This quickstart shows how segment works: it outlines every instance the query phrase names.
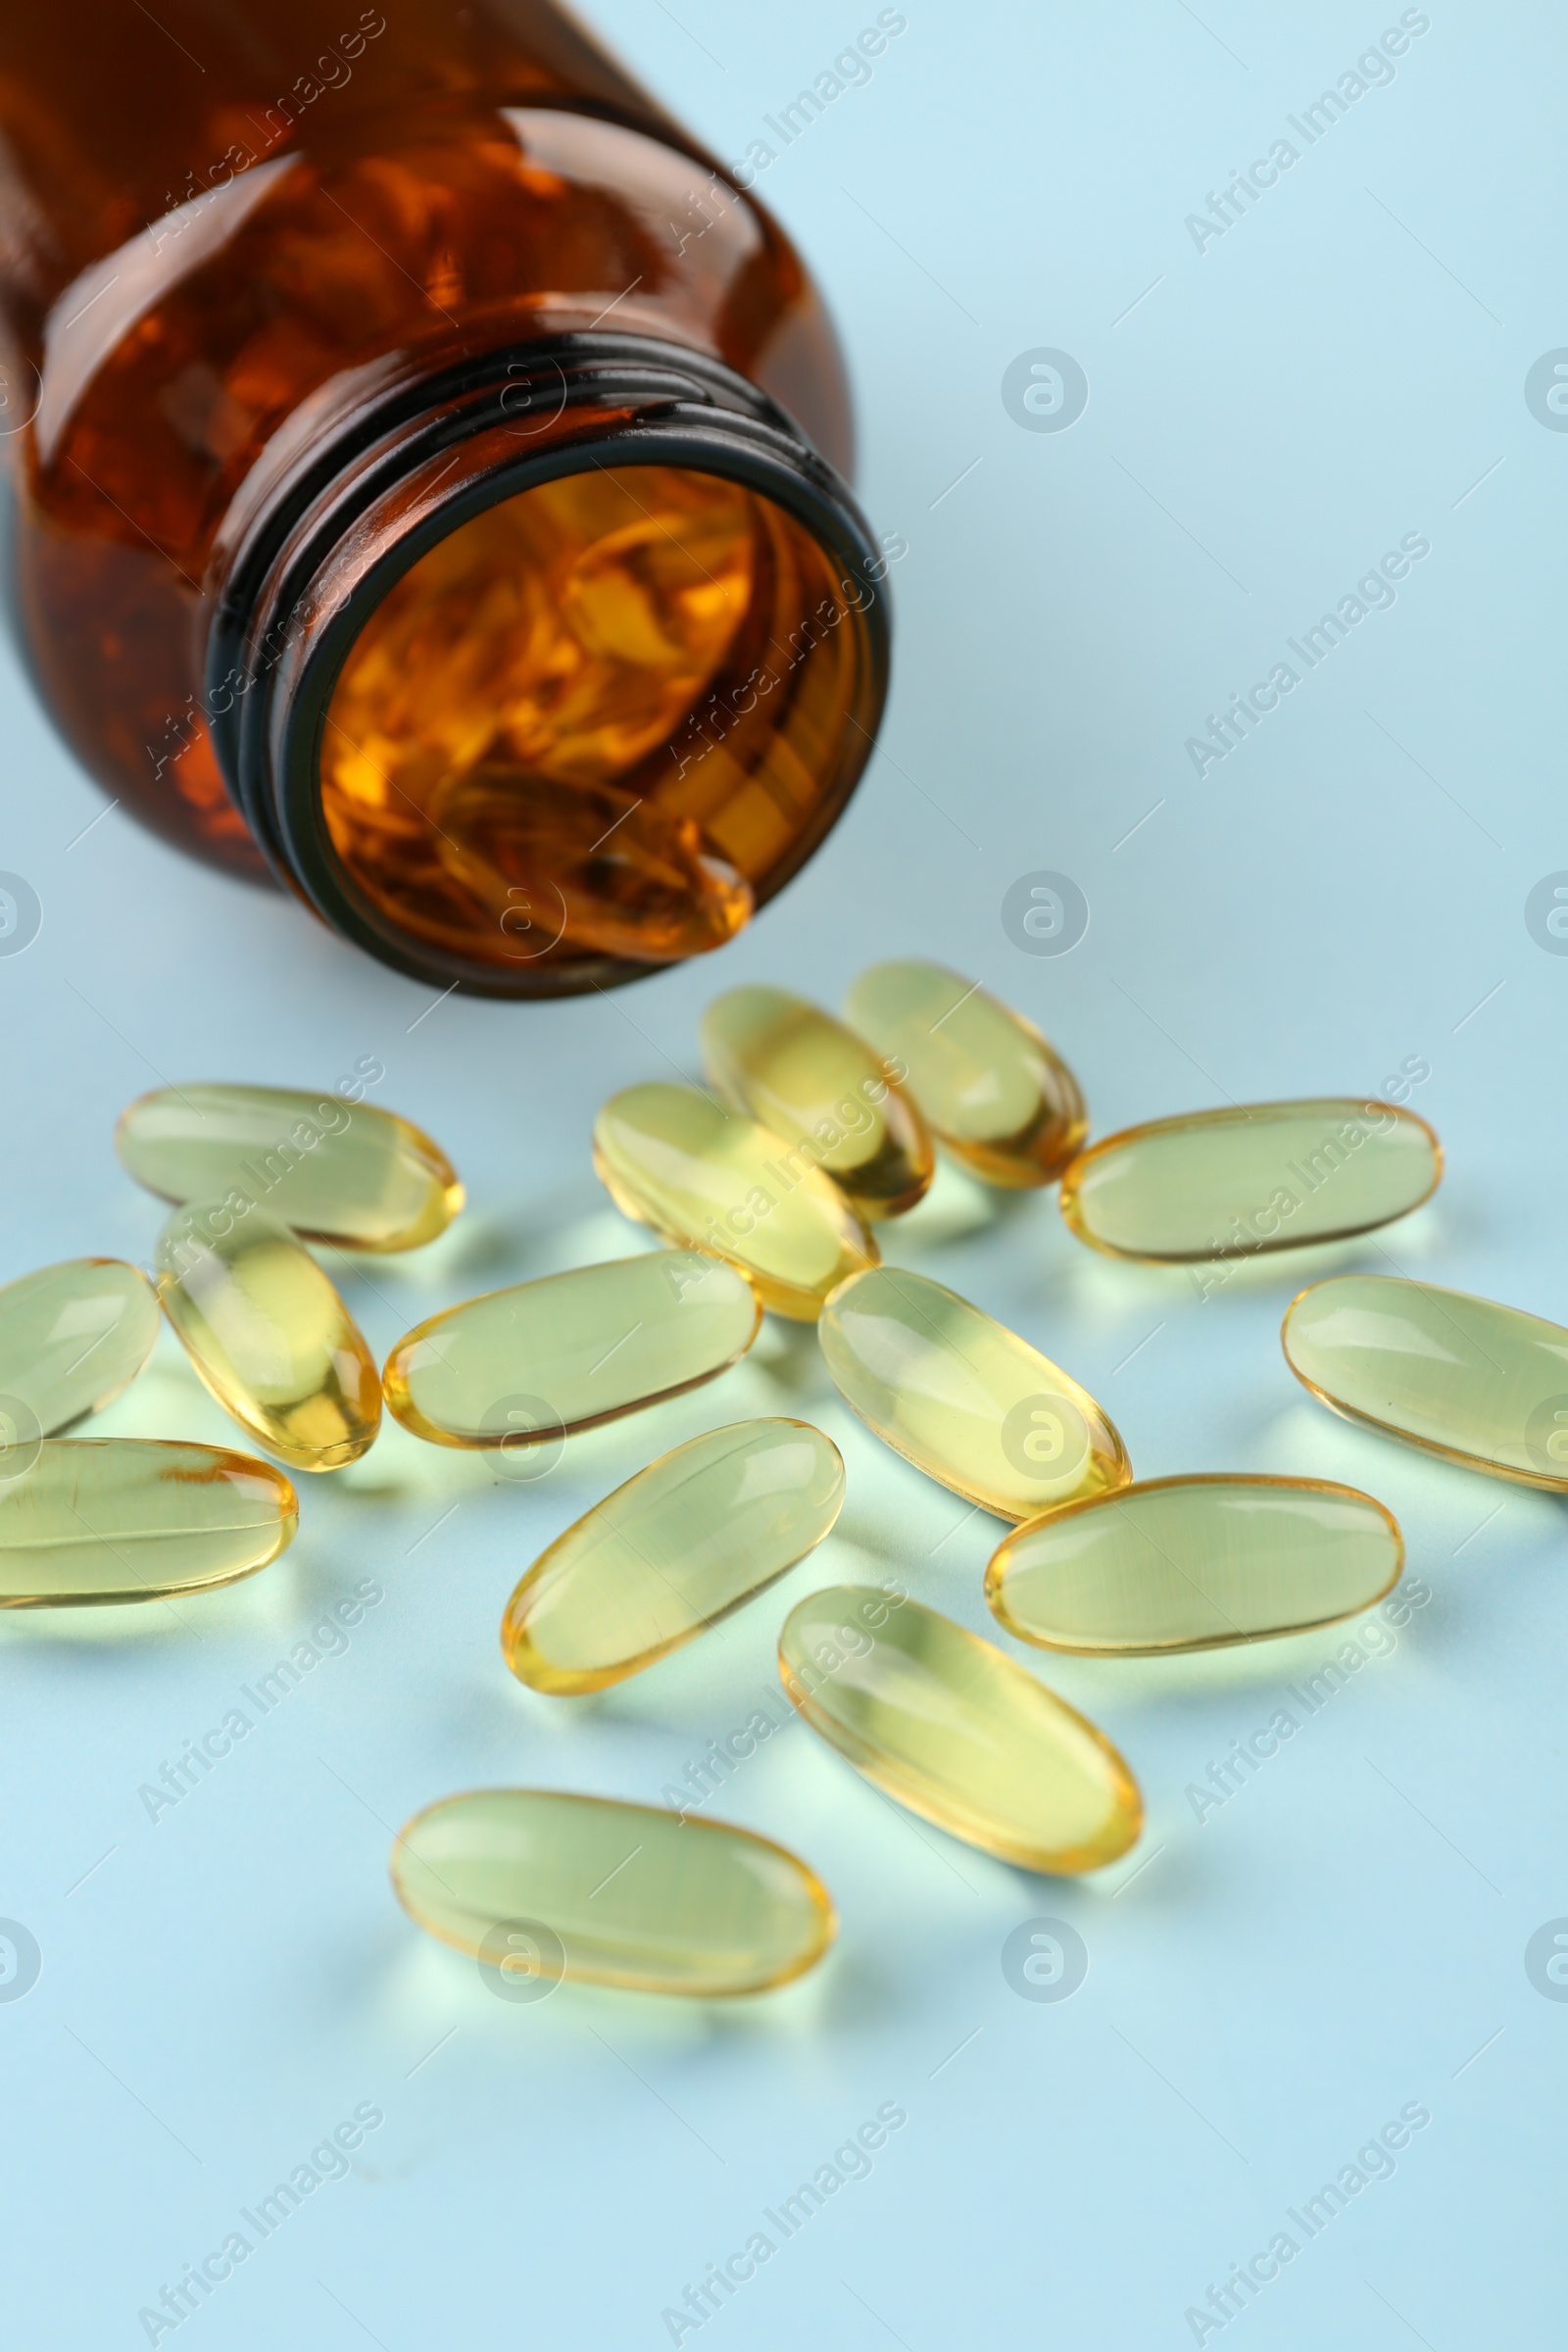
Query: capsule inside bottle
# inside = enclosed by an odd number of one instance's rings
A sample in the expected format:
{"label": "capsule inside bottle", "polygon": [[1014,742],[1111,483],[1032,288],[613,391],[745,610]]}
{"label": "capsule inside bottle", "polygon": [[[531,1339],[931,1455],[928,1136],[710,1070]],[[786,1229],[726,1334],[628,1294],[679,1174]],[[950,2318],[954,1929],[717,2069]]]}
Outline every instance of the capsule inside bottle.
{"label": "capsule inside bottle", "polygon": [[793,870],[846,799],[866,751],[851,717],[866,692],[869,646],[861,593],[823,544],[778,504],[728,476],[682,466],[584,466],[501,501],[453,529],[402,573],[365,621],[337,679],[320,751],[321,810],[333,852],[356,895],[381,929],[545,990],[708,952],[727,942]]}

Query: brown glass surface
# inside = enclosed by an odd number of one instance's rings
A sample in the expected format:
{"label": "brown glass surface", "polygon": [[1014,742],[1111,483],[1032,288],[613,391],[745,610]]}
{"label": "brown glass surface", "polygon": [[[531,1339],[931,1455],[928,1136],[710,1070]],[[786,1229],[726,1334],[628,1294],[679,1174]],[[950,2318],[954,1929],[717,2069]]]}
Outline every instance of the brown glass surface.
{"label": "brown glass surface", "polygon": [[[0,122],[9,172],[0,213],[0,312],[5,409],[18,490],[15,564],[20,626],[44,700],[82,761],[123,807],[170,839],[233,870],[260,875],[261,858],[223,787],[202,710],[201,653],[222,564],[224,515],[257,457],[314,397],[302,456],[375,374],[411,365],[433,371],[482,350],[599,325],[708,352],[780,398],[834,464],[849,463],[846,396],[833,334],[790,245],[755,204],[712,175],[708,159],[571,24],[535,0],[405,0],[390,14],[311,0],[163,0],[155,14],[108,0],[71,12],[18,7],[0,24]],[[723,527],[729,569],[793,564],[800,577],[746,610],[767,626],[812,594],[806,534],[752,494],[710,480],[717,504],[740,502]],[[691,809],[668,801],[745,877],[758,812]],[[763,761],[756,771],[786,831],[809,832],[810,812],[782,802]],[[739,637],[705,656],[709,680],[743,652]],[[832,725],[833,683],[803,679],[818,696],[817,724]]]}

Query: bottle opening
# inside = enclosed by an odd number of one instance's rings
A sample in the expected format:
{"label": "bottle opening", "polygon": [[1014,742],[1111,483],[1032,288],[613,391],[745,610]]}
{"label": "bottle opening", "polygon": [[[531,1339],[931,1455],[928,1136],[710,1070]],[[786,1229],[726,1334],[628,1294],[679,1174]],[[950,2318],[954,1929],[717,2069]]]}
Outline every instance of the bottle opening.
{"label": "bottle opening", "polygon": [[326,711],[319,756],[321,808],[332,849],[352,885],[382,924],[474,965],[669,962],[723,945],[809,852],[836,811],[867,747],[853,742],[866,590],[793,514],[745,483],[681,465],[593,466],[524,489],[464,522],[406,570],[368,616],[341,668]]}

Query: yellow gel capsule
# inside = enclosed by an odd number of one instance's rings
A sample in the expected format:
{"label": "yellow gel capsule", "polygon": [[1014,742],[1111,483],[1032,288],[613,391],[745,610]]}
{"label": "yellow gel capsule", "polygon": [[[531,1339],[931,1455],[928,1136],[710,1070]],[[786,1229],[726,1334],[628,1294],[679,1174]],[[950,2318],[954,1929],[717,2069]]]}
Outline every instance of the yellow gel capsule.
{"label": "yellow gel capsule", "polygon": [[397,1115],[332,1095],[236,1085],[195,1084],[153,1092],[130,1103],[117,1125],[115,1143],[122,1163],[136,1182],[167,1200],[184,1203],[237,1195],[309,1238],[372,1251],[399,1251],[419,1246],[442,1233],[464,1204],[464,1190],[446,1156],[428,1135]]}
{"label": "yellow gel capsule", "polygon": [[761,1321],[761,1306],[748,1279],[736,1269],[698,1251],[660,1250],[549,1276],[473,1298],[422,1322],[401,1340],[387,1360],[382,1383],[390,1411],[414,1435],[443,1446],[499,1447],[509,1453],[637,1411],[711,1380],[732,1366],[751,1347]]}
{"label": "yellow gel capsule", "polygon": [[707,1007],[700,1030],[705,1070],[724,1100],[817,1160],[864,1220],[900,1215],[914,1206],[929,1189],[934,1171],[934,1149],[920,1113],[858,1035],[803,998],[773,987],[748,986],[726,992]]}
{"label": "yellow gel capsule", "polygon": [[396,1895],[420,1928],[494,1970],[493,1988],[504,1997],[525,2001],[545,1996],[564,1980],[704,1997],[756,1993],[787,1983],[817,1963],[837,1934],[831,1897],[809,1868],[780,1845],[739,1828],[618,1800],[539,1789],[498,1788],[457,1794],[415,1814],[395,1839],[390,1866]]}
{"label": "yellow gel capsule", "polygon": [[49,1436],[107,1404],[134,1380],[153,1349],[159,1327],[158,1299],[138,1268],[116,1259],[78,1258],[36,1270],[0,1288],[0,1413],[17,1425],[16,1435]]}
{"label": "yellow gel capsule", "polygon": [[1130,1656],[1198,1650],[1315,1629],[1365,1610],[1392,1590],[1403,1565],[1403,1542],[1397,1524],[1383,1505],[1361,1492],[1327,1482],[1247,1475],[1200,1475],[1144,1482],[1051,1512],[1009,1534],[989,1563],[984,1590],[991,1608],[1008,1633],[1044,1647],[1076,1653]]}
{"label": "yellow gel capsule", "polygon": [[753,1597],[820,1543],[839,1516],[845,1486],[843,1459],[828,1439],[806,1422],[779,1418],[749,1421],[700,1436],[658,1458],[592,1509],[550,1545],[514,1590],[502,1620],[502,1651],[512,1671],[528,1686],[553,1694],[578,1694],[606,1688],[655,1663]]}
{"label": "yellow gel capsule", "polygon": [[1321,1099],[1236,1106],[1154,1121],[1109,1136],[1079,1155],[1061,1178],[1060,1210],[1078,1238],[1110,1254],[1148,1260],[1186,1262],[1234,1257],[1349,1237],[1405,1215],[1432,1195],[1442,1175],[1440,1142],[1424,1119],[1385,1102],[1347,1099]]}
{"label": "yellow gel capsule", "polygon": [[852,1278],[833,1295],[819,1319],[819,1340],[828,1369],[846,1402],[884,1442],[937,1481],[1004,1519],[1021,1520],[1061,1502],[1125,1485],[1132,1475],[1123,1440],[1088,1392],[1021,1338],[950,1290],[905,1268],[881,1267]]}
{"label": "yellow gel capsule", "polygon": [[1301,1292],[1286,1311],[1281,1334],[1286,1360],[1298,1379],[1330,1408],[1460,1465],[1540,1488],[1568,1493],[1568,1329],[1526,1312],[1466,1294],[1394,1277],[1351,1275],[1325,1280]]}
{"label": "yellow gel capsule", "polygon": [[0,1482],[0,1607],[66,1606],[152,1600],[225,1585],[267,1565],[285,1549],[297,1530],[297,1499],[290,1481],[269,1463],[210,1446],[122,1439],[63,1439],[39,1443],[24,1470]]}
{"label": "yellow gel capsule", "polygon": [[1080,1146],[1088,1130],[1084,1102],[1075,1077],[1035,1026],[995,998],[942,965],[921,960],[897,960],[873,966],[856,979],[845,1001],[845,1018],[876,1051],[906,1070],[906,1086],[939,1141],[979,1178],[996,1187],[1015,1190],[1052,1183]]}
{"label": "yellow gel capsule", "polygon": [[848,1276],[879,1261],[876,1246],[858,1217],[809,1156],[747,1117],[732,1113],[699,1089],[654,1082],[621,1091],[605,1103],[594,1124],[594,1167],[620,1209],[676,1244],[700,1248],[738,1266],[750,1277],[766,1306],[791,1319],[814,1322],[829,1292]]}
{"label": "yellow gel capsule", "polygon": [[1074,1873],[1101,1867],[1129,1850],[1143,1827],[1142,1796],[1121,1755],[1095,1727],[999,1649],[936,1611],[870,1587],[843,1586],[812,1592],[789,1614],[779,1640],[780,1672],[785,1688],[808,1723],[866,1778],[914,1813],[998,1857],[1040,1872]]}
{"label": "yellow gel capsule", "polygon": [[164,1227],[156,1251],[159,1299],[207,1389],[241,1427],[292,1467],[313,1472],[338,1468],[360,1457],[374,1441],[380,1422],[381,1386],[367,1345],[329,1279],[290,1230],[256,1208],[237,1216],[223,1203],[209,1203],[181,1210]]}

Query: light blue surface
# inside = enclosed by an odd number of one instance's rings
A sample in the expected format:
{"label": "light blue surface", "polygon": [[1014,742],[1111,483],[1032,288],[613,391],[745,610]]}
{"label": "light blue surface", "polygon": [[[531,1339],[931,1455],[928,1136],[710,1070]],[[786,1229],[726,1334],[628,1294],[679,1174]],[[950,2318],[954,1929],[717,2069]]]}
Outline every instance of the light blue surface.
{"label": "light blue surface", "polygon": [[[420,1804],[468,1785],[530,1781],[650,1800],[772,1687],[776,1627],[814,1583],[887,1574],[987,1634],[979,1575],[1000,1531],[880,1448],[830,1396],[809,1335],[778,1327],[724,1384],[585,1440],[533,1488],[389,1432],[362,1466],[307,1486],[300,1542],[274,1572],[175,1610],[11,1618],[0,1631],[5,1773],[0,1909],[37,1936],[42,1977],[0,2015],[10,2343],[104,2352],[363,2102],[386,2120],[167,2343],[303,2352],[507,2343],[569,2352],[668,2344],[662,2314],[888,2102],[908,2121],[686,2344],[755,2348],[1190,2345],[1189,2308],[1284,2230],[1302,2249],[1232,2326],[1253,2350],[1550,2343],[1560,2323],[1561,2094],[1568,2011],[1527,1981],[1526,1940],[1568,1908],[1563,1840],[1563,1506],[1355,1433],[1303,1396],[1276,1344],[1284,1303],[1320,1271],[1392,1264],[1568,1320],[1562,1215],[1564,961],[1527,934],[1526,893],[1568,861],[1561,651],[1564,437],[1527,411],[1526,369],[1561,343],[1563,22],[1550,10],[1431,7],[1431,29],[1228,231],[1200,252],[1184,220],[1363,53],[1399,9],[1144,5],[1073,12],[907,0],[908,30],[760,179],[835,304],[857,377],[868,512],[906,541],[886,748],[817,861],[726,956],[612,997],[533,1008],[446,1001],[368,963],[290,906],[211,877],[99,808],[7,662],[1,861],[38,891],[43,931],[0,971],[9,1077],[2,1274],[80,1251],[145,1256],[162,1213],[118,1172],[109,1136],[123,1102],[168,1077],[326,1084],[373,1054],[383,1102],[429,1126],[461,1164],[472,1209],[442,1244],[344,1281],[373,1347],[465,1293],[636,1246],[589,1173],[591,1115],[612,1087],[695,1067],[695,1018],[713,988],[756,976],[837,995],[865,960],[925,952],[981,979],[1044,1023],[1085,1080],[1097,1130],[1224,1100],[1376,1089],[1410,1056],[1450,1161],[1438,1200],[1373,1246],[1271,1263],[1201,1300],[1188,1280],[1095,1259],[1038,1196],[997,1214],[956,1176],[888,1248],[1014,1323],[1103,1399],[1144,1476],[1212,1467],[1308,1473],[1367,1486],[1399,1516],[1430,1599],[1232,1799],[1200,1822],[1186,1790],[1339,1647],[1328,1636],[1182,1663],[1028,1660],[1126,1751],[1150,1805],[1138,1853],[1087,1883],[1035,1881],[903,1818],[798,1726],[765,1746],[712,1809],[799,1847],[841,1905],[840,1946],[813,1981],[745,2007],[692,2007],[574,1989],[514,2007],[408,1923],[385,1880],[391,1831]],[[784,1409],[820,1420],[851,1472],[842,1531],[781,1587],[680,1655],[599,1700],[550,1703],[512,1682],[496,1647],[502,1601],[546,1539],[658,1449],[717,1421]],[[735,158],[876,12],[605,0],[597,20],[677,111]],[[363,1578],[386,1597],[180,1805],[151,1823],[136,1792]],[[1409,532],[1431,555],[1201,781],[1184,744]],[[1073,876],[1093,909],[1087,938],[1060,960],[1021,954],[1001,928],[1004,893],[1035,868]],[[224,1441],[230,1432],[169,1341],[104,1430]],[[1038,1915],[1074,1924],[1091,1954],[1087,1983],[1060,2004],[1017,1998],[1000,1965],[1007,1936]],[[1039,347],[1071,353],[1092,389],[1070,431],[1022,431],[1000,396],[1008,363]],[[1432,2121],[1315,2238],[1288,2219],[1410,2102]]]}

